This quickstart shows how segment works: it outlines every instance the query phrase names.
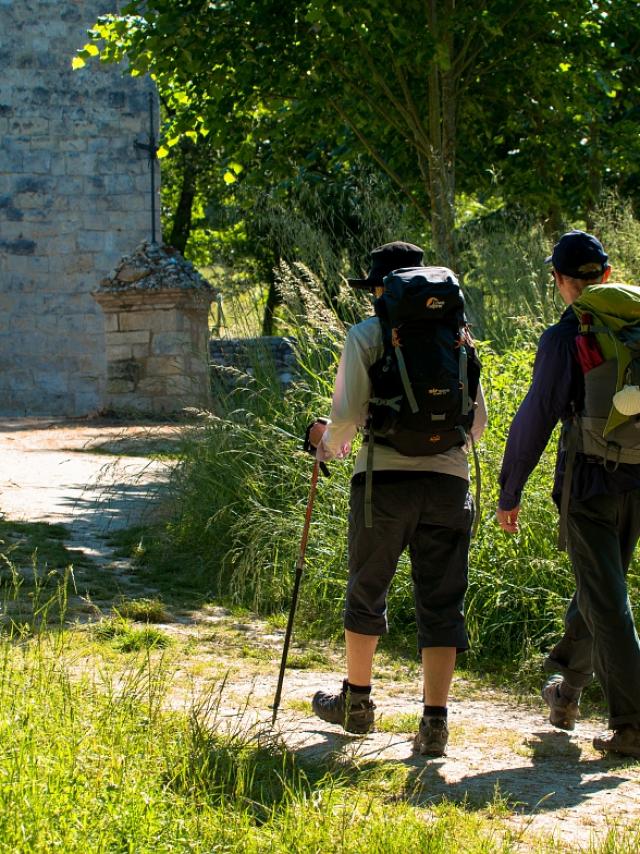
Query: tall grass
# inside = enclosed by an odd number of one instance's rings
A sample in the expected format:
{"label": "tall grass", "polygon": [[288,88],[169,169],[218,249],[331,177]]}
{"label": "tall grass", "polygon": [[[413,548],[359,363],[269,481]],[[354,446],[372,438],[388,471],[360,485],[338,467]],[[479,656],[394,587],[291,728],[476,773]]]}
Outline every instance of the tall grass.
{"label": "tall grass", "polygon": [[544,259],[549,253],[549,240],[540,224],[514,221],[499,214],[493,214],[489,227],[486,223],[467,226],[462,236],[461,273],[474,335],[483,340],[489,340],[500,352],[513,345],[514,341],[532,342],[548,324],[554,321],[558,312],[553,300],[552,282],[549,268],[544,265]]}
{"label": "tall grass", "polygon": [[[149,544],[148,561],[178,588],[190,583],[204,595],[219,597],[268,613],[287,608],[313,462],[299,450],[306,423],[329,409],[332,384],[346,328],[337,315],[356,317],[370,310],[351,293],[341,293],[340,313],[329,311],[318,297],[322,285],[303,265],[282,266],[279,284],[285,305],[284,328],[295,339],[300,369],[299,379],[283,393],[266,364],[252,375],[244,375],[232,395],[218,401],[218,415],[205,417],[177,472],[174,487],[180,509],[158,542]],[[482,291],[484,327],[494,340],[480,342],[484,387],[490,411],[490,427],[480,445],[483,487],[480,528],[472,547],[467,619],[473,647],[468,660],[479,668],[496,664],[526,671],[561,630],[563,612],[574,586],[567,558],[556,550],[557,515],[550,498],[556,441],[552,441],[527,486],[523,499],[522,532],[513,538],[500,531],[494,518],[497,495],[497,478],[508,427],[529,383],[536,342],[543,327],[559,316],[559,309],[544,300],[543,259],[547,250],[541,229],[527,225],[512,233],[501,227],[486,234],[476,233],[467,279]],[[331,479],[320,484],[312,522],[299,611],[299,626],[327,637],[339,636],[346,574],[346,531],[351,463],[333,463]],[[407,561],[402,561],[391,592],[389,606],[392,640],[414,639],[412,586]],[[630,576],[632,599],[640,592],[636,566]]]}

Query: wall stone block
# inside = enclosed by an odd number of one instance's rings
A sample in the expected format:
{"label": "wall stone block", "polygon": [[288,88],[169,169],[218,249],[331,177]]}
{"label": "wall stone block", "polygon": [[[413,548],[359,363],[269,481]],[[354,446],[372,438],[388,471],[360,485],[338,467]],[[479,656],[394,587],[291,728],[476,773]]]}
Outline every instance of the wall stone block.
{"label": "wall stone block", "polygon": [[151,338],[151,334],[149,330],[138,330],[136,331],[124,331],[110,332],[106,334],[107,344],[108,347],[118,345],[149,344]]}

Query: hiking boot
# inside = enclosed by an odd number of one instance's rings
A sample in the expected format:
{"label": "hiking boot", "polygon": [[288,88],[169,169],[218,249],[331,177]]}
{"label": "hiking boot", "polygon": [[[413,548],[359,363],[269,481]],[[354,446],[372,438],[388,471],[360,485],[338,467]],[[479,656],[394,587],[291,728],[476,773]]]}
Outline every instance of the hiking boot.
{"label": "hiking boot", "polygon": [[339,694],[330,694],[320,691],[315,694],[312,700],[312,708],[315,715],[326,722],[340,725],[348,732],[359,734],[365,734],[373,730],[375,705],[370,699],[369,695],[350,691],[347,685],[347,680],[344,680],[342,690]]}
{"label": "hiking boot", "polygon": [[561,695],[560,690],[564,678],[559,674],[555,674],[544,685],[541,692],[542,697],[549,707],[549,722],[555,727],[569,731],[574,730],[576,720],[579,714],[579,704],[577,700],[569,700]]}
{"label": "hiking boot", "polygon": [[627,756],[640,758],[640,728],[633,725],[624,725],[614,729],[610,734],[606,733],[593,739],[593,747],[603,753],[612,752]]}
{"label": "hiking boot", "polygon": [[418,732],[414,739],[413,747],[414,751],[419,753],[424,756],[439,757],[445,755],[449,732],[446,718],[428,716],[421,719]]}

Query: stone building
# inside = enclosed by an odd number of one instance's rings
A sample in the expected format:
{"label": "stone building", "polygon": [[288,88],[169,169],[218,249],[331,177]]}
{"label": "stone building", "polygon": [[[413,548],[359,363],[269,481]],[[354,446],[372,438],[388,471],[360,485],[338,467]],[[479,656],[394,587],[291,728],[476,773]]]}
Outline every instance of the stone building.
{"label": "stone building", "polygon": [[99,15],[115,9],[117,0],[0,0],[0,297],[0,415],[41,414],[85,415],[102,407],[106,377],[104,317],[91,293],[122,257],[151,235],[150,170],[146,155],[133,147],[135,141],[148,142],[150,81],[123,75],[121,69],[92,62],[75,72],[70,65],[75,51],[87,41],[86,31]]}

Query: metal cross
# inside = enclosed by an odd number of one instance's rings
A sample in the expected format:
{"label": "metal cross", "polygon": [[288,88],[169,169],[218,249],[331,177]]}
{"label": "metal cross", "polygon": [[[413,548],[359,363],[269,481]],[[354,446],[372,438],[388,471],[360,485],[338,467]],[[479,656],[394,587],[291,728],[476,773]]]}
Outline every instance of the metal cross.
{"label": "metal cross", "polygon": [[154,113],[154,97],[152,92],[149,92],[149,130],[148,143],[134,142],[134,147],[148,152],[148,161],[151,177],[151,243],[156,244],[156,224],[155,167],[157,160],[157,152],[159,148],[155,134]]}

